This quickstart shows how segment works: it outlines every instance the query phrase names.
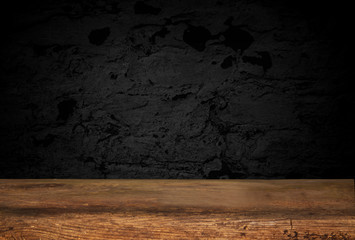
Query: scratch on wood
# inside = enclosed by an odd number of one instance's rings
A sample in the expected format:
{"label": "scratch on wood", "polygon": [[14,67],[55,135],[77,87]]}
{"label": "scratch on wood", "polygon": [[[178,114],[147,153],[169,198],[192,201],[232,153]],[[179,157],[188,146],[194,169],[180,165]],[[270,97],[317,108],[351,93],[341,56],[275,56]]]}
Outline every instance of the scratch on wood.
{"label": "scratch on wood", "polygon": [[290,219],[290,221],[291,231],[293,228],[292,219]]}

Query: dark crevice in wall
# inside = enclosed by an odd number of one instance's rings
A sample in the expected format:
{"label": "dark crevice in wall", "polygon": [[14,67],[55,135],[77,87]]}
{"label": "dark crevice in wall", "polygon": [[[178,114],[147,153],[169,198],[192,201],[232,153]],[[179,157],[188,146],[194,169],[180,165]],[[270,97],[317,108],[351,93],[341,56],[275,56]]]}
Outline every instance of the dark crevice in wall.
{"label": "dark crevice in wall", "polygon": [[211,38],[211,34],[208,29],[205,28],[201,26],[189,26],[184,32],[183,39],[187,44],[198,51],[204,51],[206,46],[205,46],[207,41]]}
{"label": "dark crevice in wall", "polygon": [[57,105],[58,111],[57,121],[58,120],[60,120],[67,121],[70,116],[72,116],[73,113],[77,103],[74,99],[69,99],[61,102]]}
{"label": "dark crevice in wall", "polygon": [[272,67],[272,62],[271,57],[269,53],[265,51],[260,51],[262,52],[257,52],[258,56],[259,57],[249,56],[243,56],[242,59],[243,61],[251,64],[256,65],[263,67],[264,72],[265,72],[270,68]]}
{"label": "dark crevice in wall", "polygon": [[110,34],[110,28],[108,27],[104,27],[106,28],[96,29],[91,31],[88,37],[91,44],[97,45],[98,46],[103,44]]}
{"label": "dark crevice in wall", "polygon": [[137,1],[134,6],[135,15],[136,14],[149,14],[156,15],[160,13],[161,9],[159,8],[157,8],[147,4],[143,1]]}

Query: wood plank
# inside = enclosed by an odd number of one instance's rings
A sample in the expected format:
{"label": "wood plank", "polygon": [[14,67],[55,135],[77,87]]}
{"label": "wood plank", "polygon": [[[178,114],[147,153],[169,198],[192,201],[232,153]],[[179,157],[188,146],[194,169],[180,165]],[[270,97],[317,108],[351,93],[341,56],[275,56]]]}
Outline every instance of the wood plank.
{"label": "wood plank", "polygon": [[353,179],[335,180],[328,179],[324,180],[53,180],[14,180],[0,179],[0,239],[201,239],[355,239],[355,210],[354,183]]}

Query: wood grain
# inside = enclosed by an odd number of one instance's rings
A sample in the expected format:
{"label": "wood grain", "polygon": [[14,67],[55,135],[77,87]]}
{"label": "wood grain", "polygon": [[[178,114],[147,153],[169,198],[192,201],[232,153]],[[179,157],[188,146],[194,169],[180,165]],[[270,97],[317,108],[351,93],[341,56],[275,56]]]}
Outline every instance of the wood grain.
{"label": "wood grain", "polygon": [[0,239],[355,239],[355,210],[354,183],[353,179],[335,180],[14,180],[0,179]]}

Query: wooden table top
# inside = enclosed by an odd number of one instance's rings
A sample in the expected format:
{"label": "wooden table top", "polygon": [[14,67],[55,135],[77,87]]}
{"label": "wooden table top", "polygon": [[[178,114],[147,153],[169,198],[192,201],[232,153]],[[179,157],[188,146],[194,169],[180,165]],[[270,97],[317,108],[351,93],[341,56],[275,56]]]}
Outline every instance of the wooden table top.
{"label": "wooden table top", "polygon": [[333,180],[329,179],[321,180],[73,180],[45,179],[41,180],[23,179],[0,179],[0,239],[355,239],[355,204],[354,179]]}

